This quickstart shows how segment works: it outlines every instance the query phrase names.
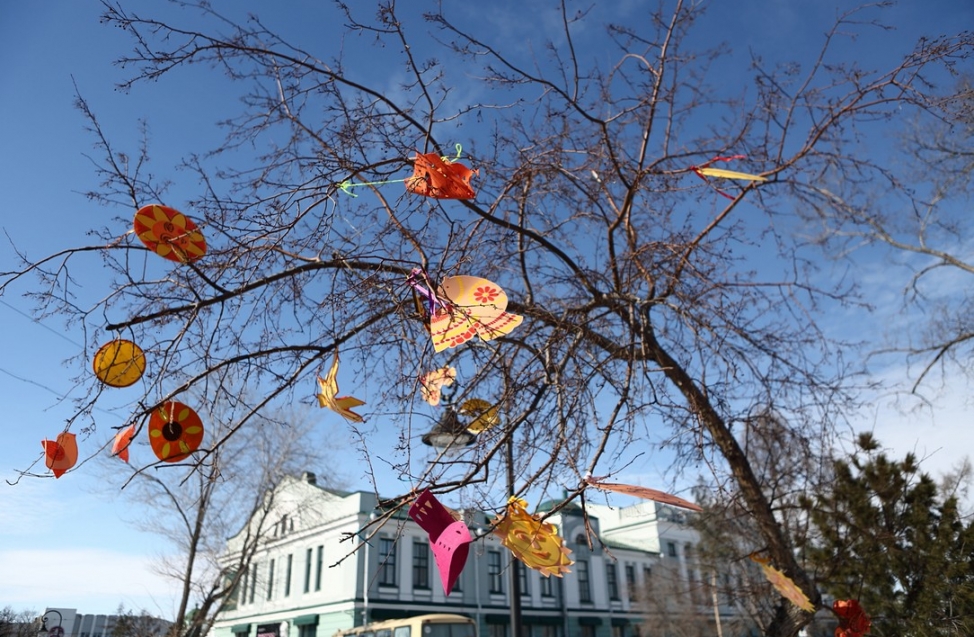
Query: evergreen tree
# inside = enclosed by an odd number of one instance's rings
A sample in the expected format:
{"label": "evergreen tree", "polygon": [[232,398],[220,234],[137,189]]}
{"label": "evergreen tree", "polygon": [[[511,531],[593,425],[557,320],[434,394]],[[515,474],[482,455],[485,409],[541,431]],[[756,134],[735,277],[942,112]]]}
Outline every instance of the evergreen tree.
{"label": "evergreen tree", "polygon": [[835,460],[833,489],[802,500],[814,531],[805,544],[809,560],[815,567],[821,589],[838,599],[857,598],[873,619],[873,635],[929,636],[974,634],[974,523],[960,514],[956,495],[943,497],[934,480],[920,470],[916,457],[909,453],[902,461],[890,460],[870,433],[859,435],[857,451],[847,460]]}

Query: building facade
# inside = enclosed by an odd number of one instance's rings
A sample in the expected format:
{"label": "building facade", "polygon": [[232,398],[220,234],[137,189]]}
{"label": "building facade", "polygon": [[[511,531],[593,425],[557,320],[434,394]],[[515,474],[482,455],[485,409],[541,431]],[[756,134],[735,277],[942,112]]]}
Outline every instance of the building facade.
{"label": "building facade", "polygon": [[[681,510],[650,502],[619,509],[590,504],[587,519],[578,507],[566,507],[548,519],[565,539],[575,563],[563,578],[547,578],[511,559],[511,554],[491,533],[472,542],[466,568],[449,596],[444,594],[426,533],[407,516],[390,519],[380,528],[363,531],[379,504],[374,494],[365,492],[338,492],[318,487],[312,473],[286,479],[275,492],[271,519],[274,524],[239,585],[231,605],[214,624],[214,637],[330,637],[338,630],[380,620],[427,613],[458,613],[476,619],[481,637],[510,637],[510,576],[514,568],[521,584],[522,625],[516,637],[622,637],[663,634],[654,630],[641,591],[652,590],[654,581],[663,570],[689,583],[695,580],[692,557],[697,538]],[[475,535],[483,535],[488,519],[478,512],[465,520]],[[714,605],[704,599],[693,612],[715,622]],[[240,549],[240,536],[228,541],[228,555]],[[729,615],[730,609],[718,606],[717,614]]]}

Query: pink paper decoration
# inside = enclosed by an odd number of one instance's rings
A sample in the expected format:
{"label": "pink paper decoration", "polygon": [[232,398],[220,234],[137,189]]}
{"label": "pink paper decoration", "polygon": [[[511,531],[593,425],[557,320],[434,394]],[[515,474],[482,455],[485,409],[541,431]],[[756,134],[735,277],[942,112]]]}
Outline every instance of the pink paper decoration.
{"label": "pink paper decoration", "polygon": [[472,540],[469,530],[463,521],[455,519],[451,514],[428,490],[424,490],[409,508],[408,515],[428,533],[431,547],[439,572],[445,595],[449,596],[466,563],[469,552],[469,545]]}

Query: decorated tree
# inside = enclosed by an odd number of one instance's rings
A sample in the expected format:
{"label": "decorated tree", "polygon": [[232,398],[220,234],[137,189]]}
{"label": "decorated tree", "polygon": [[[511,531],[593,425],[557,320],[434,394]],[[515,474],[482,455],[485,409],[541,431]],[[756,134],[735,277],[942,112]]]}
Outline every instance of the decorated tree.
{"label": "decorated tree", "polygon": [[[832,57],[837,38],[880,21],[874,7],[838,16],[817,57],[804,65],[773,65],[754,58],[746,88],[721,81],[722,46],[702,43],[695,30],[709,18],[700,4],[678,1],[641,16],[626,15],[627,7],[574,13],[563,2],[545,23],[558,25],[537,55],[506,42],[475,13],[432,2],[422,17],[381,1],[374,16],[340,3],[332,20],[346,24],[346,42],[304,47],[276,35],[256,17],[237,23],[200,1],[196,19],[180,24],[129,13],[121,4],[106,4],[104,21],[132,35],[133,50],[118,62],[132,73],[123,90],[197,65],[227,76],[241,98],[241,110],[225,119],[226,141],[210,154],[188,156],[180,179],[201,185],[196,195],[174,201],[149,167],[148,144],[129,154],[116,148],[86,101],[79,101],[96,134],[99,185],[88,196],[120,210],[119,218],[94,231],[94,244],[36,260],[5,274],[2,285],[36,274],[38,311],[103,328],[89,338],[91,349],[122,336],[143,349],[147,363],[131,416],[138,437],[151,428],[177,446],[180,462],[203,463],[235,434],[195,442],[180,434],[196,426],[171,405],[193,392],[214,401],[247,385],[257,398],[245,407],[255,414],[275,403],[314,399],[343,415],[368,471],[381,462],[410,487],[385,504],[389,516],[425,487],[483,509],[501,510],[510,494],[573,499],[589,487],[584,476],[618,473],[632,461],[631,444],[664,431],[665,446],[675,451],[674,470],[705,462],[720,495],[749,516],[758,550],[815,605],[821,597],[796,555],[793,531],[742,445],[737,427],[760,409],[774,410],[808,459],[828,455],[835,417],[850,398],[844,349],[816,321],[825,304],[856,300],[848,283],[819,276],[795,210],[825,214],[886,173],[858,144],[859,136],[878,134],[874,123],[928,110],[940,98],[935,80],[971,54],[971,34],[920,42],[912,53],[877,70]],[[93,256],[113,275],[104,295],[88,303],[76,303],[72,266]],[[765,635],[795,635],[813,613],[778,598]],[[421,376],[456,370],[444,400],[420,400]],[[89,391],[66,428],[83,428],[107,388],[88,378]],[[806,490],[820,478],[803,461],[789,483]],[[352,398],[337,396],[338,379],[354,389]],[[370,52],[364,63],[342,47]],[[397,68],[392,84],[379,69]],[[431,453],[420,439],[445,449]]]}

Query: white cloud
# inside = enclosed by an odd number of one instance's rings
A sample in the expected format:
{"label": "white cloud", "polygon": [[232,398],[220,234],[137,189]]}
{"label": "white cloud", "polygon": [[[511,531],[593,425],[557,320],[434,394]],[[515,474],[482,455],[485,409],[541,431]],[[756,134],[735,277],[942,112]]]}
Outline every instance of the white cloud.
{"label": "white cloud", "polygon": [[77,608],[79,612],[90,614],[109,614],[114,612],[121,602],[126,608],[138,611],[143,609],[156,616],[169,617],[173,614],[174,596],[171,583],[152,571],[151,559],[143,556],[100,549],[55,549],[0,550],[0,573],[5,574],[0,580],[0,600],[18,610],[23,609],[42,610],[46,607]]}

